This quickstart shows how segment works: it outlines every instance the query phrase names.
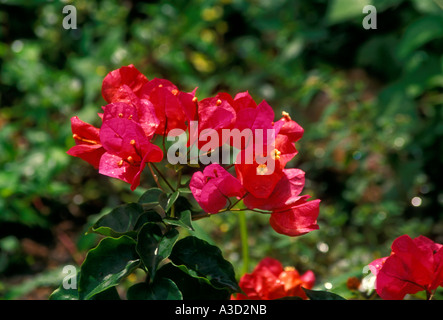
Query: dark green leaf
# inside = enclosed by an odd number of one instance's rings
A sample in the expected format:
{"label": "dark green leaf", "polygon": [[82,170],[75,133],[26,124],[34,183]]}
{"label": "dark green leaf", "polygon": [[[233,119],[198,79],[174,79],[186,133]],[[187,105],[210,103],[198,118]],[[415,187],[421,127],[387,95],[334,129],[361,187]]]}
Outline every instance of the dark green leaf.
{"label": "dark green leaf", "polygon": [[150,188],[139,198],[138,203],[143,204],[154,203],[158,203],[160,195],[165,193],[160,189],[158,188]]}
{"label": "dark green leaf", "polygon": [[106,290],[94,295],[91,299],[92,300],[121,300],[117,290],[115,286],[114,286],[107,289]]}
{"label": "dark green leaf", "polygon": [[107,214],[101,218],[91,227],[91,231],[105,235],[105,236],[118,237],[132,231],[134,231],[134,227],[140,217],[144,212],[142,205],[135,203],[131,203],[123,205],[117,207]]}
{"label": "dark green leaf", "polygon": [[167,218],[163,219],[164,222],[168,224],[182,227],[192,231],[194,231],[193,227],[192,226],[192,219],[191,212],[190,210],[186,210],[177,214],[175,218]]}
{"label": "dark green leaf", "polygon": [[326,291],[312,290],[307,289],[302,287],[302,289],[303,289],[310,300],[347,300],[342,297],[338,295],[331,292]]}
{"label": "dark green leaf", "polygon": [[95,295],[109,288],[117,285],[121,280],[132,272],[139,265],[140,261],[135,248],[136,243],[132,238],[125,236],[118,238],[105,238],[93,249],[89,251],[81,267],[80,276],[78,286],[79,298],[82,300],[91,298]]}
{"label": "dark green leaf", "polygon": [[232,264],[223,258],[222,253],[218,247],[211,245],[205,241],[192,236],[189,236],[178,241],[174,247],[170,256],[171,261],[177,266],[182,265],[186,266],[186,268],[193,271],[200,276],[208,279],[213,286],[217,288],[226,288],[232,292],[237,292],[240,290],[235,277],[235,273]]}
{"label": "dark green leaf", "polygon": [[171,280],[166,278],[160,278],[154,280],[151,284],[143,283],[138,283],[132,286],[128,289],[127,296],[128,300],[182,300],[183,298],[181,293],[179,289],[175,283]]}
{"label": "dark green leaf", "polygon": [[148,271],[149,271],[151,278],[155,277],[156,270],[161,262],[168,258],[172,251],[174,245],[178,238],[179,234],[176,229],[171,229],[163,235],[160,227],[156,224],[150,223],[146,223],[140,230],[138,235],[136,249]]}
{"label": "dark green leaf", "polygon": [[[73,288],[67,288],[62,284],[50,295],[49,300],[79,300],[79,295],[76,286]],[[120,300],[120,297],[117,291],[115,286],[114,286],[94,295],[90,300]],[[78,283],[80,276],[80,271],[76,275],[76,283]]]}
{"label": "dark green leaf", "polygon": [[171,194],[168,198],[166,205],[165,211],[168,212],[177,199],[179,195],[179,193],[180,192],[176,191],[175,192]]}
{"label": "dark green leaf", "polygon": [[161,222],[162,219],[159,213],[153,209],[147,210],[141,204],[135,203],[130,203],[128,204],[122,205],[116,208],[98,220],[89,230],[93,232],[112,237],[119,237],[123,235],[127,235],[135,238],[138,229],[146,222]]}
{"label": "dark green leaf", "polygon": [[159,199],[158,200],[160,205],[165,211],[166,213],[166,209],[168,201],[168,195],[166,193],[162,193],[159,197]]}
{"label": "dark green leaf", "polygon": [[63,286],[61,286],[55,290],[49,297],[49,300],[78,300],[78,291],[74,289],[64,289]]}
{"label": "dark green leaf", "polygon": [[443,36],[443,20],[441,19],[441,15],[427,15],[410,24],[406,29],[402,38],[398,46],[398,55],[400,59],[407,57],[411,52],[419,48],[423,45],[435,39],[441,39]]}
{"label": "dark green leaf", "polygon": [[[62,283],[57,289],[53,291],[51,295],[49,296],[49,300],[78,300],[78,294],[77,285],[72,286],[72,289],[70,285],[69,288],[65,288],[64,283]],[[72,281],[75,281],[75,284],[77,284],[79,280],[79,272],[77,272],[75,276],[75,280],[73,279],[68,280],[68,284],[72,284]]]}
{"label": "dark green leaf", "polygon": [[168,263],[160,268],[157,273],[157,277],[164,277],[172,280],[178,287],[183,296],[183,300],[206,300],[210,299],[217,300],[222,300],[229,299],[231,292],[225,289],[218,289],[213,286],[208,279],[199,276],[191,270],[187,269],[184,265],[176,266],[171,263]]}
{"label": "dark green leaf", "polygon": [[134,231],[138,231],[144,224],[150,222],[154,223],[158,222],[162,222],[162,218],[159,214],[159,213],[154,210],[149,210],[147,211],[146,211],[141,215],[137,221],[136,225],[134,227]]}
{"label": "dark green leaf", "polygon": [[179,196],[175,202],[175,211],[178,212],[182,212],[188,210],[190,210],[192,214],[193,210],[192,205],[186,197],[180,196]]}

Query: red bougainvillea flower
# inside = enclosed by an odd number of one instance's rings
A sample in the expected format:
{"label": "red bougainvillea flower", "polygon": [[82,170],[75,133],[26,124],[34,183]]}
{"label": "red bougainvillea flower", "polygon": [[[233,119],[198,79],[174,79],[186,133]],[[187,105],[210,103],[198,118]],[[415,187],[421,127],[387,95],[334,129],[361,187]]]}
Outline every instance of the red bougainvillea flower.
{"label": "red bougainvillea flower", "polygon": [[319,206],[320,200],[318,199],[310,201],[306,201],[308,196],[301,197],[297,202],[293,203],[290,207],[279,209],[272,211],[269,222],[272,228],[278,233],[290,236],[299,236],[318,229],[317,218],[319,214]]}
{"label": "red bougainvillea flower", "polygon": [[107,75],[104,79],[102,85],[102,96],[108,103],[121,101],[126,99],[128,92],[132,92],[137,95],[145,83],[150,81],[138,70],[132,65],[124,66],[109,73]]}
{"label": "red bougainvillea flower", "polygon": [[67,153],[72,156],[78,157],[91,164],[97,169],[99,166],[101,156],[105,153],[105,150],[100,142],[99,129],[89,124],[82,121],[76,116],[71,118],[71,126],[74,138],[76,145],[69,149]]}
{"label": "red bougainvillea flower", "polygon": [[279,134],[286,135],[291,142],[295,142],[302,138],[302,137],[304,133],[304,129],[297,123],[293,120],[292,120],[290,116],[287,112],[283,111],[282,114],[282,118],[278,121],[275,123],[281,125],[279,132]]}
{"label": "red bougainvillea flower", "polygon": [[250,193],[244,198],[244,203],[248,208],[253,209],[255,208],[265,210],[272,210],[287,207],[299,200],[300,196],[299,196],[304,187],[305,179],[305,175],[304,171],[294,168],[283,170],[283,177],[279,180],[270,196],[266,198],[258,198]]}
{"label": "red bougainvillea flower", "polygon": [[[140,125],[132,119],[127,118],[122,116],[104,121],[100,130],[100,138],[106,151],[100,159],[99,169],[99,173],[120,179],[131,184],[131,190],[135,190],[140,181],[140,175],[147,162],[160,162],[163,157],[163,153],[161,149],[149,141]],[[106,108],[104,117],[106,117]]]}
{"label": "red bougainvillea flower", "polygon": [[130,120],[135,122],[139,124],[142,128],[147,138],[151,139],[155,133],[156,129],[159,125],[159,121],[155,115],[154,110],[149,108],[146,100],[141,100],[135,97],[134,103],[130,102],[117,102],[109,104],[103,107],[104,112],[102,116],[103,122],[113,118],[122,118]]}
{"label": "red bougainvillea flower", "polygon": [[319,206],[320,200],[306,201],[311,196],[307,195],[299,196],[304,187],[305,177],[305,173],[299,169],[283,169],[283,176],[278,182],[269,197],[265,198],[258,198],[251,194],[245,195],[244,204],[251,209],[259,209],[272,211],[270,218],[270,224],[276,232],[291,236],[298,236],[320,228],[317,223],[317,219],[319,212]]}
{"label": "red bougainvillea flower", "polygon": [[269,129],[273,127],[274,111],[264,99],[258,106],[247,91],[239,93],[233,98],[227,93],[220,93],[216,96],[220,99],[225,100],[231,105],[235,112],[236,116],[234,127],[240,130],[247,129],[255,130],[256,129]]}
{"label": "red bougainvillea flower", "polygon": [[[235,127],[241,130],[246,128],[251,129],[254,134],[256,129],[262,129],[264,130],[273,128],[274,112],[271,106],[264,100],[254,108],[250,107],[244,107],[237,111],[237,117]],[[247,101],[250,99],[246,99],[243,95],[242,99]],[[247,105],[251,106],[252,102]]]}
{"label": "red bougainvillea flower", "polygon": [[312,271],[308,271],[302,275],[292,267],[283,268],[282,264],[278,260],[268,257],[261,260],[252,273],[243,275],[238,284],[245,294],[238,294],[230,298],[234,300],[271,300],[294,296],[304,299],[308,299],[302,288],[311,289],[315,282],[315,276]]}
{"label": "red bougainvillea flower", "polygon": [[244,149],[250,146],[250,143],[257,143],[258,136],[261,135],[261,142],[265,145],[272,143],[267,141],[268,137],[267,132],[269,130],[276,130],[272,136],[271,140],[274,141],[276,135],[279,129],[274,126],[274,112],[271,106],[264,100],[257,105],[247,91],[242,93],[237,94],[233,102],[236,113],[236,120],[234,125],[234,129],[238,129],[239,131],[250,130],[254,138],[246,143],[233,139],[229,140],[231,145],[239,149]]}
{"label": "red bougainvillea flower", "polygon": [[443,245],[436,243],[424,236],[420,236],[416,238],[412,239],[407,235],[403,235],[398,238],[392,243],[390,256],[373,261],[369,266],[373,274],[376,275],[376,291],[382,299],[389,300],[402,300],[406,294],[413,294],[425,290],[429,299],[438,287],[443,285]]}
{"label": "red bougainvillea flower", "polygon": [[286,136],[278,134],[271,146],[265,145],[260,149],[256,150],[256,144],[252,144],[238,154],[235,164],[236,173],[238,178],[249,193],[255,197],[260,198],[267,198],[273,192],[274,188],[284,175],[283,170],[288,161],[294,157],[297,152],[294,145],[288,142]]}
{"label": "red bougainvillea flower", "polygon": [[[214,97],[205,99],[199,102],[199,120],[199,132],[201,137],[203,133],[203,141],[208,141],[207,136],[217,133],[219,137],[219,143],[214,145],[217,147],[227,142],[227,137],[222,134],[223,130],[231,130],[231,135],[229,139],[229,144],[239,149],[243,149],[250,145],[254,141],[253,136],[262,133],[255,130],[263,130],[263,141],[266,145],[266,130],[270,129],[274,129],[274,110],[264,101],[257,105],[248,92],[243,92],[239,93],[233,98],[227,93],[223,92],[218,94]],[[235,138],[236,134],[239,139]]]}
{"label": "red bougainvillea flower", "polygon": [[190,183],[190,188],[193,195],[196,200],[202,208],[204,210],[209,213],[216,213],[225,207],[229,198],[232,197],[236,197],[240,198],[243,197],[245,191],[239,181],[218,164],[211,164],[204,169],[203,172],[200,171],[193,174]]}
{"label": "red bougainvillea flower", "polygon": [[[255,197],[260,198],[267,198],[272,192],[277,184],[283,176],[283,170],[278,160],[271,163],[269,159],[263,163],[259,163],[255,156],[252,163],[245,163],[249,160],[237,160],[235,167],[237,177],[248,192]],[[244,156],[240,152],[239,157]]]}
{"label": "red bougainvillea flower", "polygon": [[263,102],[255,110],[256,111],[260,110],[260,106],[263,105],[263,111],[256,116],[256,121],[251,125],[261,127],[257,129],[267,129],[263,131],[257,131],[263,136],[259,139],[256,132],[254,138],[254,143],[249,145],[238,154],[235,165],[237,175],[247,191],[255,197],[260,198],[267,198],[272,192],[275,186],[283,176],[283,170],[286,165],[297,153],[294,142],[290,140],[295,134],[291,130],[287,130],[288,134],[280,134],[281,130],[284,126],[285,122],[281,121],[272,124],[270,128],[265,128],[267,123],[271,124],[274,113],[267,103]]}
{"label": "red bougainvillea flower", "polygon": [[233,97],[228,93],[224,92],[218,93],[217,97],[223,100],[226,100],[234,109],[236,113],[244,109],[249,108],[253,109],[257,108],[257,105],[253,99],[250,95],[249,92],[245,91],[247,92],[243,92],[236,94],[235,98],[231,98]]}
{"label": "red bougainvillea flower", "polygon": [[[198,102],[198,149],[205,145],[209,148],[214,149],[224,144],[227,139],[223,137],[223,129],[232,130],[236,117],[234,109],[227,99],[225,99],[226,95],[219,95],[210,98],[206,98]],[[196,137],[192,137],[190,142],[192,146],[195,142]]]}
{"label": "red bougainvillea flower", "polygon": [[179,129],[184,131],[189,127],[189,122],[195,119],[197,98],[195,96],[196,89],[190,93],[182,92],[173,84],[169,80],[155,78],[147,83],[140,89],[140,99],[149,101],[152,105],[155,111],[155,113],[160,122],[159,126],[157,128],[156,133],[160,135],[167,135],[172,129]]}

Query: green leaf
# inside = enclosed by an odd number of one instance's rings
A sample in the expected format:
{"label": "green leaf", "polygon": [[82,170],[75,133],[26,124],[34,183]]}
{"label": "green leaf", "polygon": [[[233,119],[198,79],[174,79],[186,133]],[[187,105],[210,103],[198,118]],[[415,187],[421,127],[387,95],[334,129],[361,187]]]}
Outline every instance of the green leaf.
{"label": "green leaf", "polygon": [[194,212],[192,205],[189,200],[185,197],[183,196],[179,196],[175,202],[175,212],[182,212],[188,210],[192,213]]}
{"label": "green leaf", "polygon": [[116,207],[112,211],[105,215],[101,218],[91,227],[90,231],[106,235],[104,236],[118,237],[133,230],[136,223],[139,218],[143,213],[143,207],[139,204],[135,203],[131,203]]}
{"label": "green leaf", "polygon": [[179,191],[176,191],[171,194],[166,194],[164,193],[159,196],[159,202],[160,206],[164,209],[165,212],[168,212],[171,208],[174,203],[175,203],[179,196]]}
{"label": "green leaf", "polygon": [[326,16],[326,21],[330,24],[334,24],[343,22],[347,20],[362,16],[362,10],[365,5],[370,4],[367,0],[333,0],[328,2],[328,10]]}
{"label": "green leaf", "polygon": [[326,291],[314,290],[310,290],[302,287],[302,289],[303,289],[310,300],[346,300],[346,299],[334,293]]}
{"label": "green leaf", "polygon": [[427,15],[410,24],[407,28],[398,46],[398,57],[402,59],[406,58],[411,52],[419,48],[423,45],[433,40],[443,38],[443,20],[440,15]]}
{"label": "green leaf", "polygon": [[107,289],[106,290],[94,295],[91,299],[92,300],[121,300],[116,287],[114,286]]}
{"label": "green leaf", "polygon": [[168,224],[171,225],[179,226],[189,230],[194,231],[194,229],[192,226],[192,217],[191,212],[190,210],[186,210],[177,214],[175,218],[166,218],[162,221]]}
{"label": "green leaf", "polygon": [[160,227],[156,224],[150,223],[146,223],[141,229],[138,234],[136,249],[143,263],[148,270],[152,279],[154,279],[156,271],[161,262],[168,258],[172,251],[174,245],[178,238],[179,234],[176,229],[171,229],[163,235]]}
{"label": "green leaf", "polygon": [[183,300],[206,300],[210,299],[217,300],[228,300],[231,294],[228,290],[215,288],[208,279],[198,276],[195,271],[189,270],[186,266],[182,265],[176,266],[172,263],[167,263],[160,268],[157,273],[157,277],[171,279],[176,284],[183,296]]}
{"label": "green leaf", "polygon": [[236,281],[234,269],[231,263],[223,258],[222,253],[218,247],[211,245],[205,241],[192,236],[189,236],[178,241],[175,245],[170,256],[170,259],[176,266],[183,265],[188,269],[193,271],[200,276],[208,279],[213,286],[217,288],[226,288],[232,292],[238,292],[240,289]]}
{"label": "green leaf", "polygon": [[[79,300],[79,296],[77,288],[65,288],[63,284],[62,284],[49,296],[49,300]],[[120,297],[117,291],[115,286],[114,286],[94,295],[90,300],[120,300]],[[79,271],[76,276],[76,283],[78,283],[80,275]]]}
{"label": "green leaf", "polygon": [[[69,289],[64,288],[63,284],[61,284],[57,289],[53,291],[49,297],[49,300],[78,300],[78,290],[73,288],[69,288]],[[78,282],[79,274],[77,274],[77,284]]]}
{"label": "green leaf", "polygon": [[161,189],[157,188],[150,188],[139,198],[138,203],[142,204],[153,203],[159,203],[159,199],[160,195],[164,193]]}
{"label": "green leaf", "polygon": [[130,287],[127,292],[127,299],[130,300],[182,300],[183,298],[182,294],[177,286],[172,280],[165,278],[160,278],[154,280],[151,284],[143,283],[138,283]]}
{"label": "green leaf", "polygon": [[116,286],[125,277],[138,267],[140,261],[135,248],[136,242],[131,238],[127,236],[123,236],[119,238],[105,238],[94,248],[89,251],[81,267],[78,290],[80,300],[92,298],[95,295],[111,287]]}
{"label": "green leaf", "polygon": [[172,206],[176,201],[179,195],[179,193],[180,192],[176,191],[175,192],[171,194],[168,198],[166,205],[165,211],[168,212],[171,208]]}
{"label": "green leaf", "polygon": [[60,287],[53,291],[51,295],[49,296],[49,300],[78,300],[78,291],[73,289],[70,289],[66,290],[61,285]]}
{"label": "green leaf", "polygon": [[161,218],[159,214],[152,210],[145,211],[142,205],[137,203],[131,203],[123,205],[117,207],[97,221],[90,229],[90,231],[115,238],[124,235],[128,235],[132,237],[135,237],[137,229],[147,222],[160,222]]}

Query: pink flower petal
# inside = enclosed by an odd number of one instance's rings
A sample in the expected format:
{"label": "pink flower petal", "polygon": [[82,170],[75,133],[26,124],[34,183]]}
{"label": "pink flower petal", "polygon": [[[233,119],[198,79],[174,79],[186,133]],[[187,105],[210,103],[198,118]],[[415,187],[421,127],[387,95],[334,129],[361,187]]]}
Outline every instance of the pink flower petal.
{"label": "pink flower petal", "polygon": [[284,211],[275,212],[271,213],[270,224],[276,232],[290,236],[297,236],[305,234],[311,231],[319,229],[317,222],[317,218],[319,213],[319,206],[320,200],[312,200],[296,206]]}
{"label": "pink flower petal", "polygon": [[121,89],[123,85],[127,85],[136,95],[144,84],[148,83],[149,81],[144,75],[132,65],[122,67],[111,72],[107,74],[103,81],[102,86],[102,95],[105,100],[109,103],[119,101],[121,95],[125,93],[126,89]]}

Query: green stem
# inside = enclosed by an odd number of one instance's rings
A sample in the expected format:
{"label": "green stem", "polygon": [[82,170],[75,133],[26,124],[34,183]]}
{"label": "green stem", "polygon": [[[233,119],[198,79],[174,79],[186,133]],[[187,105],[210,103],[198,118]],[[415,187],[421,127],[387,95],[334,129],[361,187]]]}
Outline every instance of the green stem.
{"label": "green stem", "polygon": [[238,211],[239,224],[242,247],[242,260],[243,258],[242,274],[245,274],[249,272],[249,254],[248,237],[248,233],[246,219],[246,215],[244,211]]}
{"label": "green stem", "polygon": [[178,172],[177,182],[176,189],[174,190],[178,191],[178,190],[181,186],[181,180],[183,168],[180,168]]}

